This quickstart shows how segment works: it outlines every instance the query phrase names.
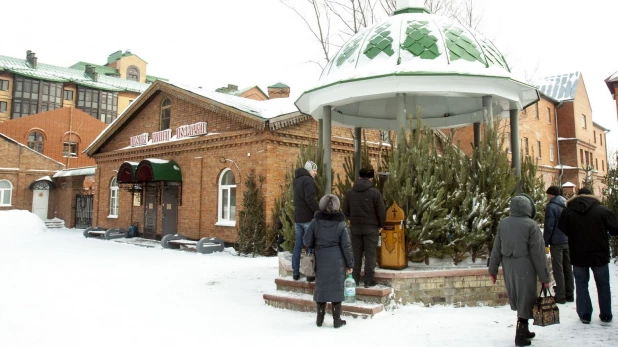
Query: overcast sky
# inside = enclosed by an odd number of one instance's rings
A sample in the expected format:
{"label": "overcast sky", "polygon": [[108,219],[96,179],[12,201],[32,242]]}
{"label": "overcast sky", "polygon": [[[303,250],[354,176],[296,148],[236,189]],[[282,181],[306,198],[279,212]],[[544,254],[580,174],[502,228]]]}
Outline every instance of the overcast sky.
{"label": "overcast sky", "polygon": [[[299,17],[277,0],[196,1],[180,0],[165,2],[134,0],[108,0],[104,2],[65,0],[32,0],[28,1],[3,1],[2,18],[3,34],[0,40],[0,55],[25,58],[28,48],[36,53],[39,63],[68,66],[79,61],[104,64],[108,55],[116,51],[129,49],[149,63],[147,74],[168,78],[174,81],[213,90],[229,83],[245,87],[257,84],[264,89],[271,84],[282,82],[291,86],[293,99],[316,82],[321,71],[319,65],[307,61],[320,61],[322,56],[320,47]],[[509,1],[474,0],[477,12],[483,14],[480,29],[501,50],[517,77],[541,77],[578,71],[582,72],[592,105],[594,121],[612,130],[607,136],[612,150],[618,149],[618,128],[615,103],[603,80],[618,70],[618,46],[615,38],[618,1],[586,2],[571,0],[531,0]],[[305,0],[287,0],[302,5]]]}

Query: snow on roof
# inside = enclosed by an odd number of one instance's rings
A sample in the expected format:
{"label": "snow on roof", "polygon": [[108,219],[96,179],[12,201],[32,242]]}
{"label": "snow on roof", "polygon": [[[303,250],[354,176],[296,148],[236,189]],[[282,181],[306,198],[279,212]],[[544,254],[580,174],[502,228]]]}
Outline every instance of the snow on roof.
{"label": "snow on roof", "polygon": [[570,182],[567,182],[563,184],[562,187],[575,187],[576,185]]}
{"label": "snow on roof", "polygon": [[62,177],[83,176],[90,176],[94,175],[96,170],[96,166],[92,166],[90,167],[86,167],[71,169],[67,169],[58,171],[53,177],[55,178]]}
{"label": "snow on roof", "polygon": [[578,169],[578,167],[576,167],[565,165],[557,165],[552,168],[559,169]]}
{"label": "snow on roof", "polygon": [[148,158],[145,160],[147,160],[152,163],[159,164],[166,164],[170,162],[170,160],[157,159],[153,158]]}
{"label": "snow on roof", "polygon": [[53,181],[50,176],[44,176],[34,181],[41,181],[45,180],[48,181],[53,182]]}
{"label": "snow on roof", "polygon": [[580,74],[580,72],[573,72],[560,75],[550,76],[537,79],[533,84],[544,94],[555,100],[559,101],[574,100],[578,85]]}

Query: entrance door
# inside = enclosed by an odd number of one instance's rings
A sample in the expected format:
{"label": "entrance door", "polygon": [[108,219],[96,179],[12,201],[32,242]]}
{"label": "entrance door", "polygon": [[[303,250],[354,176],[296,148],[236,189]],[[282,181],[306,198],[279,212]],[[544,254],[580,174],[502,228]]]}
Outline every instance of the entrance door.
{"label": "entrance door", "polygon": [[178,187],[174,186],[165,186],[163,195],[162,218],[162,235],[164,236],[168,234],[177,234],[177,220],[178,198]]}
{"label": "entrance door", "polygon": [[33,193],[32,212],[43,220],[47,220],[48,214],[49,189],[45,190],[39,189],[34,189]]}
{"label": "entrance door", "polygon": [[92,226],[93,204],[93,199],[94,195],[77,195],[76,200],[75,228],[85,229]]}
{"label": "entrance door", "polygon": [[156,239],[156,232],[157,210],[157,193],[158,187],[149,187],[147,186],[145,191],[144,212],[144,238],[151,239]]}

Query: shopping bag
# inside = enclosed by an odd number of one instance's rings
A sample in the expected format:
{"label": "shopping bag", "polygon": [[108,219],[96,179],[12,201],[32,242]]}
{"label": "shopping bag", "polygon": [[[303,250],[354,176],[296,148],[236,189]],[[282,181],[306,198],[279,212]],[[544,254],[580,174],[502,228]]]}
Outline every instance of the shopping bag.
{"label": "shopping bag", "polygon": [[559,309],[554,298],[548,288],[543,287],[533,307],[533,313],[534,325],[543,326],[547,326],[556,324],[560,324],[559,313]]}
{"label": "shopping bag", "polygon": [[300,267],[300,272],[306,276],[309,277],[315,277],[315,257],[313,253],[309,253],[307,254],[303,254],[301,258]]}

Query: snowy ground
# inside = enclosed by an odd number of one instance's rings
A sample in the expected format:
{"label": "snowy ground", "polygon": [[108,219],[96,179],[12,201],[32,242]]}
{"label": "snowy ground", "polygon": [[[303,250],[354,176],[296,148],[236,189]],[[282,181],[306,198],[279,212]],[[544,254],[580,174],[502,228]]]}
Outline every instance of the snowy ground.
{"label": "snowy ground", "polygon": [[[333,329],[330,314],[322,328],[316,328],[314,314],[277,309],[263,304],[262,293],[275,291],[274,279],[278,276],[276,257],[264,258],[239,257],[228,252],[207,255],[83,238],[81,230],[57,229],[47,230],[37,217],[25,211],[0,211],[0,347],[29,346],[93,347],[98,346],[173,346],[188,345],[213,346],[268,345],[321,346],[350,345],[378,346],[393,345],[435,346],[513,346],[516,314],[507,307],[454,308],[447,306],[423,307],[419,305],[410,305],[382,313],[370,319],[347,318],[348,325],[340,329]],[[537,334],[532,346],[608,346],[616,344],[618,321],[608,324],[600,324],[596,295],[592,295],[595,307],[591,325],[583,325],[578,320],[573,302],[561,306],[561,325],[542,328],[531,326]],[[618,267],[612,263],[610,267],[613,292],[613,312],[618,316]],[[595,294],[594,280],[590,288]]]}

